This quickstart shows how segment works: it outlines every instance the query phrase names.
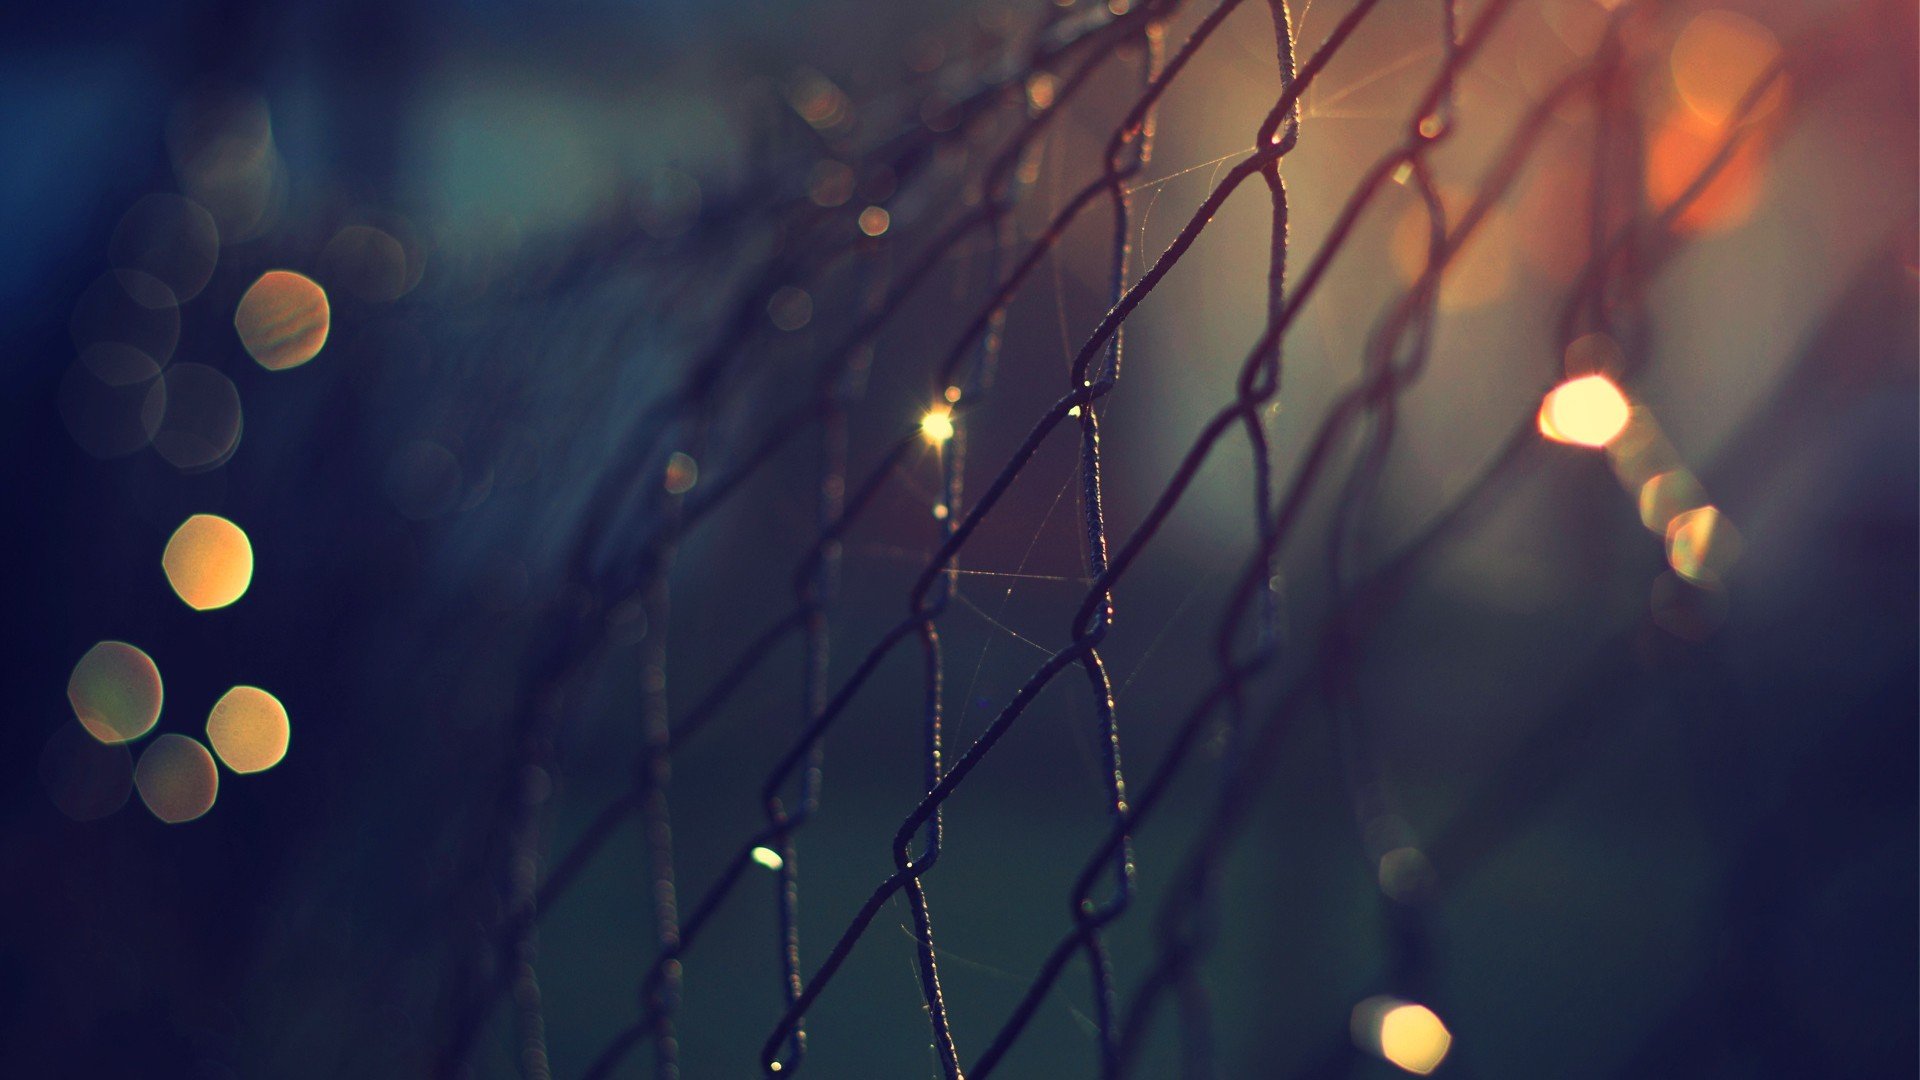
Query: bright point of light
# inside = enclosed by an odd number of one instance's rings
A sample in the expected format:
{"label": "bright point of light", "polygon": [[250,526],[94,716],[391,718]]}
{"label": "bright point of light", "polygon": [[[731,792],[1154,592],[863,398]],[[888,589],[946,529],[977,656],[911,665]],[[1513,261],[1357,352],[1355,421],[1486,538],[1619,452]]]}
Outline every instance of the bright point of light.
{"label": "bright point of light", "polygon": [[886,233],[890,225],[890,213],[882,207],[873,205],[863,209],[858,218],[858,227],[863,234],[869,237],[877,237]]}
{"label": "bright point of light", "polygon": [[955,433],[951,408],[944,405],[938,405],[928,411],[921,420],[920,427],[923,436],[932,444],[937,446],[943,444],[952,438]]}
{"label": "bright point of light", "polygon": [[768,847],[756,846],[751,850],[751,857],[755,863],[769,870],[778,871],[783,865],[783,859],[778,853]]}
{"label": "bright point of light", "polygon": [[1379,1036],[1382,1057],[1408,1072],[1420,1075],[1429,1074],[1442,1063],[1450,1047],[1451,1034],[1440,1019],[1427,1007],[1415,1004],[1402,1004],[1387,1011],[1380,1021]]}
{"label": "bright point of light", "polygon": [[1604,376],[1591,375],[1564,382],[1544,397],[1538,416],[1539,429],[1548,439],[1580,446],[1603,447],[1618,437],[1627,425],[1630,413],[1628,402],[1617,386]]}
{"label": "bright point of light", "polygon": [[290,736],[290,726],[286,710],[275,696],[254,686],[236,686],[223,695],[212,708],[206,727],[208,739],[221,761],[236,773],[256,773],[271,768],[285,758]]}
{"label": "bright point of light", "polygon": [[212,514],[195,514],[188,518],[172,535],[163,553],[162,566],[170,585],[183,602],[196,610],[204,611],[225,607],[239,600],[249,587],[254,567],[253,551],[246,533],[231,521]]}

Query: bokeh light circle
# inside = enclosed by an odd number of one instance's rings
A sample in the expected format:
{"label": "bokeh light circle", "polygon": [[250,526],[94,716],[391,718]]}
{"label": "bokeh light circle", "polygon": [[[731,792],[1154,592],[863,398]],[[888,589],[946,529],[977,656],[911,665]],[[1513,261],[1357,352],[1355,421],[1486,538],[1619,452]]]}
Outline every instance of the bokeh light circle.
{"label": "bokeh light circle", "polygon": [[212,215],[197,203],[177,195],[158,193],[142,197],[123,215],[110,240],[109,257],[116,268],[142,272],[164,283],[182,304],[199,294],[212,276],[219,254],[219,231]]}
{"label": "bokeh light circle", "polygon": [[[292,271],[276,270],[262,275],[244,294],[236,310],[235,327],[248,353],[263,367],[277,372],[306,364],[317,355],[326,342],[330,324],[330,308],[325,291],[311,279]],[[399,273],[404,277],[405,265],[402,253]]]}
{"label": "bokeh light circle", "polygon": [[148,395],[158,393],[160,408],[165,408],[160,366],[139,349],[118,343],[100,343],[88,348],[69,366],[58,391],[59,410],[68,432],[80,448],[93,457],[105,459],[123,456],[147,446],[151,438],[142,418]]}
{"label": "bokeh light circle", "polygon": [[271,768],[284,758],[290,741],[290,725],[288,715],[282,703],[271,693],[253,686],[235,686],[226,692],[211,709],[206,728],[208,740],[221,761],[234,772],[244,774],[257,773]]}
{"label": "bokeh light circle", "polygon": [[243,416],[237,387],[222,372],[202,364],[184,363],[172,366],[150,389],[142,407],[142,420],[156,452],[171,465],[186,471],[197,471],[222,465],[238,446],[243,428]]}
{"label": "bokeh light circle", "polygon": [[171,358],[179,339],[180,317],[176,295],[163,281],[139,270],[124,269],[107,272],[94,280],[77,298],[69,323],[75,347],[84,351],[97,344],[127,345],[141,352],[161,366]]}
{"label": "bokeh light circle", "polygon": [[1555,441],[1589,447],[1603,447],[1617,438],[1627,425],[1631,414],[1630,406],[1618,387],[1604,376],[1592,375],[1566,381],[1547,394],[1539,410],[1538,425],[1543,435]]}
{"label": "bokeh light circle", "polygon": [[1738,558],[1742,548],[1742,540],[1738,532],[1716,506],[1710,504],[1678,514],[1669,521],[1666,528],[1668,562],[1674,572],[1691,584],[1704,587],[1717,587]]}
{"label": "bokeh light circle", "polygon": [[200,817],[213,807],[218,791],[218,773],[212,756],[204,746],[192,738],[174,732],[160,736],[142,752],[134,772],[134,782],[143,802],[157,818],[170,824],[184,823]]}
{"label": "bokeh light circle", "polygon": [[123,744],[104,744],[91,737],[80,727],[62,722],[50,736],[40,756],[38,774],[47,795],[61,813],[75,821],[90,821],[109,816],[125,804],[131,792],[133,768],[131,754]]}
{"label": "bokeh light circle", "polygon": [[[1779,41],[1765,26],[1742,14],[1727,10],[1708,10],[1696,15],[1676,38],[1669,60],[1675,89],[1690,110],[1702,120],[1718,125],[1731,121],[1745,95],[1781,54]],[[1753,116],[1762,116],[1776,108],[1785,94],[1782,80],[1776,79],[1757,101]]]}
{"label": "bokeh light circle", "polygon": [[339,230],[322,251],[319,260],[320,272],[329,285],[343,287],[360,298],[372,302],[387,302],[397,299],[411,287],[407,251],[398,239],[381,229],[364,225],[350,225]]}
{"label": "bokeh light circle", "polygon": [[1414,1004],[1401,1004],[1387,1011],[1381,1020],[1379,1035],[1382,1056],[1401,1069],[1419,1075],[1431,1074],[1447,1056],[1452,1040],[1451,1034],[1437,1015],[1425,1006]]}
{"label": "bokeh light circle", "polygon": [[205,513],[192,515],[177,528],[168,541],[162,556],[162,567],[170,585],[183,602],[196,610],[205,611],[225,607],[239,600],[247,591],[253,574],[254,562],[252,547],[245,531],[225,518]]}
{"label": "bokeh light circle", "polygon": [[165,137],[181,189],[209,211],[218,225],[221,243],[230,245],[255,238],[274,225],[287,199],[286,171],[274,144],[270,111],[265,101],[252,93],[206,86],[180,99],[170,114]]}
{"label": "bokeh light circle", "polygon": [[160,714],[164,696],[161,676],[156,664],[143,650],[124,642],[108,640],[97,643],[83,655],[71,672],[68,685],[68,697],[77,719],[94,738],[104,743],[121,743],[140,738],[154,727]]}

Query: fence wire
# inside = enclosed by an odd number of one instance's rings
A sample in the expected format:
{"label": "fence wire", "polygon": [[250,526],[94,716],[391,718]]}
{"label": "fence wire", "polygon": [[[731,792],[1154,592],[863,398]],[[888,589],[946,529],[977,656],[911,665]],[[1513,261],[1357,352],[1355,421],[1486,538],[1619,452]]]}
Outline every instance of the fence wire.
{"label": "fence wire", "polygon": [[[1778,79],[1814,77],[1821,42],[1799,41],[1745,93],[1712,156],[1670,204],[1648,206],[1635,164],[1644,157],[1624,34],[1658,2],[1614,6],[1599,44],[1525,110],[1455,216],[1442,197],[1433,157],[1462,123],[1455,90],[1516,4],[1488,0],[1466,17],[1448,0],[1421,6],[1440,58],[1392,145],[1365,172],[1305,261],[1291,251],[1285,161],[1303,137],[1302,96],[1384,4],[1357,0],[1313,49],[1300,48],[1286,0],[1271,0],[1274,99],[1245,154],[1223,170],[1165,248],[1137,267],[1132,181],[1151,163],[1157,106],[1244,0],[1221,0],[1171,49],[1163,39],[1183,0],[1146,0],[1135,6],[1042,3],[1024,34],[976,59],[972,89],[944,104],[937,131],[910,100],[894,134],[869,148],[856,170],[887,170],[902,189],[944,183],[934,166],[944,146],[989,147],[955,214],[914,251],[890,251],[891,239],[847,239],[844,214],[787,196],[770,212],[791,239],[746,277],[679,385],[637,412],[586,504],[569,562],[573,579],[596,595],[638,598],[650,629],[641,658],[641,744],[630,787],[541,873],[546,788],[530,779],[555,767],[553,745],[585,682],[613,661],[603,622],[573,610],[552,616],[515,713],[497,804],[482,830],[468,884],[504,902],[453,985],[439,1067],[456,1074],[508,996],[525,1076],[549,1076],[538,962],[538,927],[632,820],[643,836],[654,957],[636,977],[635,1014],[583,1071],[608,1076],[646,1044],[659,1078],[681,1074],[676,1028],[684,967],[763,850],[778,856],[772,964],[785,1007],[759,1051],[766,1074],[790,1075],[806,1062],[807,1018],[886,905],[903,897],[911,915],[920,991],[939,1068],[951,1080],[995,1074],[1077,959],[1088,972],[1099,1076],[1134,1075],[1160,1013],[1173,1003],[1188,1075],[1215,1074],[1203,965],[1216,932],[1222,865],[1268,780],[1290,721],[1315,700],[1335,716],[1348,792],[1361,823],[1394,810],[1357,692],[1368,635],[1427,563],[1492,503],[1539,439],[1529,410],[1475,478],[1397,548],[1375,551],[1368,525],[1396,434],[1399,403],[1426,371],[1448,270],[1539,149],[1557,111],[1583,103],[1597,118],[1586,198],[1587,258],[1562,302],[1554,356],[1579,335],[1600,330],[1625,343],[1629,370],[1643,359],[1646,290],[1683,237],[1675,224],[1758,128],[1747,123]],[[1055,679],[1076,669],[1084,679],[1098,737],[1105,832],[1080,865],[1060,935],[995,1033],[978,1049],[958,1046],[942,984],[930,882],[942,854],[944,807]],[[1232,395],[1208,419],[1136,526],[1116,535],[1105,513],[1101,413],[1122,382],[1126,322],[1182,261],[1230,197],[1258,177],[1271,209],[1264,328],[1239,365]],[[904,614],[833,680],[830,668],[843,544],[924,437],[903,431],[864,475],[849,477],[849,419],[879,336],[952,258],[973,245],[987,286],[956,339],[932,355],[926,399],[952,429],[937,441],[940,477],[931,555],[908,590]],[[940,630],[968,547],[1039,451],[1064,429],[1075,442],[1086,588],[1068,634],[967,745],[949,744],[945,656]],[[1206,463],[1237,437],[1251,453],[1253,535],[1211,637],[1214,663],[1164,750],[1142,771],[1123,768],[1123,728],[1102,646],[1115,627],[1114,589],[1147,554]],[[675,548],[771,461],[794,452],[813,455],[815,534],[791,572],[792,605],[771,619],[676,716],[669,706],[667,635]],[[890,847],[892,867],[814,960],[799,930],[801,843],[823,796],[826,741],[885,660],[905,649],[920,655],[920,800],[901,817]],[[1295,461],[1275,458],[1271,425],[1285,370],[1283,343],[1368,212],[1397,183],[1414,191],[1427,217],[1420,272],[1374,322],[1356,381],[1332,399]],[[1060,391],[975,493],[966,490],[968,417],[994,399],[1007,313],[1076,221],[1103,203],[1110,218],[1107,309],[1079,343]],[[797,696],[804,722],[760,783],[761,824],[741,837],[713,881],[685,882],[676,872],[671,805],[673,756],[726,713],[737,687],[794,638],[803,654]],[[1223,747],[1210,778],[1211,802],[1153,919],[1155,953],[1124,997],[1103,934],[1137,905],[1133,834],[1154,816],[1209,741]],[[1023,241],[1014,213],[1035,186],[1025,166],[1100,71],[1117,65],[1136,78],[1139,92],[1106,139],[1098,174],[1065,197],[1044,226]],[[1335,492],[1324,565],[1334,598],[1317,630],[1284,649],[1272,574],[1314,497]],[[860,297],[846,332],[804,361],[764,361],[765,310],[776,291],[795,283]],[[757,393],[760,363],[781,362],[791,405],[741,440],[725,418],[738,399]],[[728,464],[683,495],[656,482],[675,451]],[[998,103],[1049,77],[1052,100],[1008,126]],[[1422,949],[1417,918],[1395,948]]]}

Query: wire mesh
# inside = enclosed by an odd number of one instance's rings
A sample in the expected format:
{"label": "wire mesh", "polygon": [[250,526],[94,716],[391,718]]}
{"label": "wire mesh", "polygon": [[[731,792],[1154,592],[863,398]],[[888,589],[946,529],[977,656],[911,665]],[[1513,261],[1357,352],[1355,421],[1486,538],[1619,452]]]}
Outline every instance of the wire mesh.
{"label": "wire mesh", "polygon": [[[1357,0],[1312,48],[1297,42],[1295,13],[1271,0],[1274,99],[1245,154],[1223,169],[1164,249],[1142,260],[1133,182],[1152,161],[1157,106],[1244,0],[1220,0],[1170,49],[1164,33],[1181,0],[1145,0],[1135,6],[1039,4],[1025,33],[979,58],[970,90],[942,103],[936,126],[916,100],[855,168],[889,173],[902,189],[944,183],[934,166],[943,146],[987,147],[954,214],[913,251],[892,252],[892,238],[849,237],[842,215],[801,198],[773,200],[765,214],[791,239],[734,285],[733,298],[676,386],[636,412],[584,505],[568,562],[575,582],[595,595],[637,598],[651,631],[639,661],[644,687],[632,784],[541,872],[546,788],[528,779],[555,769],[554,740],[580,699],[573,691],[612,661],[604,622],[570,610],[553,616],[516,708],[493,813],[482,825],[468,885],[504,901],[452,984],[439,1066],[457,1073],[507,996],[524,1076],[549,1076],[538,960],[540,923],[630,824],[644,839],[652,960],[635,977],[635,1013],[582,1072],[608,1076],[646,1046],[657,1077],[679,1077],[678,1013],[683,972],[755,864],[778,868],[770,964],[785,1007],[759,1051],[766,1074],[792,1074],[807,1060],[807,1018],[888,905],[903,898],[911,915],[917,982],[939,1071],[948,1078],[994,1075],[1077,960],[1090,979],[1095,1073],[1135,1076],[1159,1015],[1172,1003],[1186,1073],[1213,1076],[1216,1064],[1203,968],[1215,939],[1222,866],[1267,783],[1290,723],[1316,698],[1336,717],[1348,793],[1361,825],[1393,810],[1358,692],[1368,635],[1427,564],[1487,509],[1539,439],[1533,412],[1517,418],[1494,457],[1410,536],[1383,550],[1368,537],[1402,399],[1426,371],[1449,270],[1533,158],[1560,110],[1585,106],[1596,115],[1592,164],[1577,212],[1589,223],[1584,264],[1564,296],[1552,355],[1590,331],[1624,342],[1627,374],[1641,359],[1647,296],[1658,269],[1685,238],[1678,222],[1745,143],[1775,131],[1747,123],[1779,80],[1816,78],[1823,43],[1801,40],[1746,90],[1713,153],[1669,202],[1650,205],[1634,165],[1645,156],[1624,37],[1656,2],[1613,6],[1599,44],[1530,104],[1454,214],[1442,194],[1435,158],[1463,121],[1454,90],[1517,5],[1490,0],[1463,14],[1451,0],[1418,5],[1438,59],[1390,146],[1366,170],[1311,253],[1292,252],[1285,160],[1304,137],[1302,98],[1351,39],[1388,5]],[[1105,833],[1082,860],[1059,937],[983,1046],[960,1046],[942,984],[932,895],[950,801],[1052,682],[1078,669],[1100,749]],[[1105,511],[1102,409],[1122,387],[1127,320],[1190,253],[1228,199],[1258,177],[1271,204],[1264,328],[1240,361],[1231,396],[1213,412],[1136,525],[1116,534]],[[970,544],[1049,440],[1073,440],[1085,585],[1067,636],[964,746],[950,742],[947,656],[940,633]],[[1102,646],[1117,629],[1115,589],[1144,558],[1209,461],[1238,438],[1250,456],[1252,537],[1214,626],[1214,670],[1193,677],[1191,701],[1156,760],[1123,768],[1123,723]],[[773,459],[811,453],[815,530],[791,573],[791,600],[681,709],[669,707],[667,638],[675,549]],[[801,940],[801,845],[825,790],[827,740],[890,656],[919,653],[919,801],[902,814],[889,849],[892,868],[826,944]],[[1283,414],[1310,432],[1297,460],[1277,460],[1273,447],[1286,340],[1369,211],[1396,185],[1413,190],[1426,214],[1425,254],[1413,280],[1372,324],[1358,376],[1318,417]],[[712,881],[686,882],[677,872],[672,813],[673,757],[732,707],[736,689],[791,639],[800,641],[799,725],[759,784],[761,824],[739,839]],[[1110,217],[1107,308],[1075,349],[1058,396],[1043,404],[1013,452],[966,484],[969,418],[996,398],[1007,307],[1031,288],[1074,222],[1103,206]],[[987,286],[955,340],[923,357],[930,426],[898,434],[864,475],[849,477],[850,422],[878,337],[964,245],[977,245]],[[869,644],[835,639],[843,543],[920,446],[939,455],[932,555],[918,571],[900,618]],[[1104,934],[1138,905],[1132,835],[1163,810],[1175,782],[1211,757],[1210,801],[1153,918],[1155,950],[1125,995]],[[1108,66],[1127,68],[1138,92],[1106,139],[1098,173],[1064,198],[1044,226],[1023,237],[1014,213],[1034,187],[1026,166],[1053,126]],[[777,375],[776,412],[744,433],[733,418],[742,400],[768,394],[759,366],[768,305],[795,282],[858,295],[857,313],[840,337]],[[1315,632],[1293,641],[1278,630],[1283,600],[1270,585],[1280,553],[1301,534],[1309,503],[1331,491],[1334,505],[1323,560],[1333,600]],[[656,480],[680,452],[729,465],[689,491]],[[1009,126],[997,104],[1045,76],[1049,99]],[[1416,918],[1394,940],[1402,964],[1425,947]],[[854,657],[836,682],[829,653]]]}

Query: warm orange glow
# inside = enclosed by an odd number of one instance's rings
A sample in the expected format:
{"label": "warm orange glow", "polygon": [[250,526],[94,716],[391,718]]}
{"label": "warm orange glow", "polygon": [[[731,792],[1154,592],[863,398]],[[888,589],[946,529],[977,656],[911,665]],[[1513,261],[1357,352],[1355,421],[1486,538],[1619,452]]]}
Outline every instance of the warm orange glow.
{"label": "warm orange glow", "polygon": [[[1439,306],[1445,310],[1463,310],[1485,306],[1501,297],[1510,288],[1516,243],[1511,220],[1503,210],[1491,210],[1462,248],[1452,256],[1439,283]],[[1390,242],[1390,258],[1402,282],[1410,284],[1419,279],[1427,266],[1431,236],[1429,214],[1424,202],[1414,201],[1398,217]],[[1465,199],[1447,198],[1444,202],[1455,219]]]}
{"label": "warm orange glow", "polygon": [[325,291],[311,279],[292,271],[277,270],[266,273],[252,285],[242,297],[235,316],[235,325],[244,346],[260,365],[276,372],[299,366],[313,359],[326,343],[330,324],[330,309]]}
{"label": "warm orange glow", "polygon": [[184,471],[201,471],[223,464],[237,447],[243,431],[243,414],[237,388],[223,373],[205,364],[177,362],[149,387],[141,408],[141,419],[155,452],[170,464]]}
{"label": "warm orange glow", "polygon": [[68,697],[76,716],[89,733],[103,743],[120,743],[137,739],[151,730],[158,720],[164,698],[160,674],[152,659],[141,649],[120,641],[102,641],[91,648],[76,664],[69,678]]}
{"label": "warm orange glow", "polygon": [[1450,1048],[1452,1037],[1442,1021],[1427,1007],[1415,1004],[1402,1004],[1387,1011],[1380,1022],[1379,1035],[1381,1056],[1406,1071],[1420,1075],[1430,1074],[1442,1063]]}
{"label": "warm orange glow", "polygon": [[234,772],[244,774],[261,772],[279,763],[286,754],[290,737],[289,715],[278,699],[266,691],[250,686],[235,686],[223,695],[212,708],[206,727],[208,739],[221,761]]}
{"label": "warm orange glow", "polygon": [[[1671,111],[1652,136],[1648,148],[1647,195],[1656,208],[1663,209],[1675,202],[1712,160],[1727,135],[1725,127],[1705,122],[1685,110]],[[1759,204],[1765,156],[1758,131],[1744,136],[1721,168],[1673,223],[1681,233],[1726,229],[1745,221]]]}
{"label": "warm orange glow", "polygon": [[1570,380],[1551,391],[1543,400],[1538,416],[1539,430],[1548,438],[1560,442],[1591,447],[1604,447],[1626,428],[1630,415],[1629,403],[1618,388],[1603,375],[1592,375]]}
{"label": "warm orange glow", "polygon": [[1055,100],[1057,85],[1055,77],[1050,74],[1042,72],[1034,75],[1028,79],[1026,86],[1027,99],[1030,110],[1035,113],[1042,112],[1051,107]]}
{"label": "warm orange glow", "polygon": [[936,405],[923,416],[920,425],[921,432],[928,442],[936,446],[942,445],[953,437],[955,429],[952,417],[952,409],[946,405]]}
{"label": "warm orange glow", "polygon": [[135,786],[148,809],[159,819],[170,824],[185,823],[203,815],[213,806],[218,790],[218,775],[212,755],[198,742],[183,735],[168,733],[159,737],[141,754],[134,773]]}
{"label": "warm orange glow", "polygon": [[170,585],[183,602],[196,610],[205,611],[225,607],[239,600],[248,589],[254,569],[253,551],[246,533],[231,521],[211,514],[197,514],[190,517],[174,532],[163,553],[162,566]]}
{"label": "warm orange glow", "polygon": [[665,469],[664,486],[669,493],[676,495],[684,494],[692,489],[698,481],[698,466],[694,458],[683,452],[674,452],[670,456]]}
{"label": "warm orange glow", "polygon": [[[1716,126],[1730,121],[1744,95],[1780,55],[1779,42],[1767,28],[1743,15],[1727,10],[1710,10],[1695,16],[1676,38],[1670,59],[1674,87],[1685,104],[1701,119]],[[1777,79],[1757,103],[1753,116],[1763,115],[1776,107],[1784,94],[1783,83]]]}
{"label": "warm orange glow", "polygon": [[879,237],[888,231],[891,221],[889,212],[880,206],[874,205],[864,209],[858,217],[858,227],[863,234],[869,237]]}

